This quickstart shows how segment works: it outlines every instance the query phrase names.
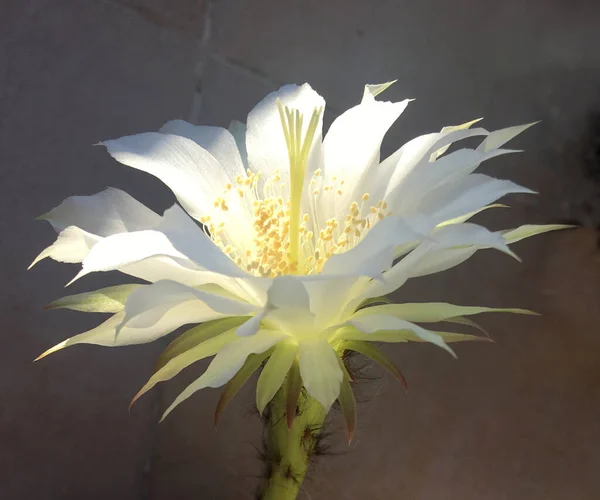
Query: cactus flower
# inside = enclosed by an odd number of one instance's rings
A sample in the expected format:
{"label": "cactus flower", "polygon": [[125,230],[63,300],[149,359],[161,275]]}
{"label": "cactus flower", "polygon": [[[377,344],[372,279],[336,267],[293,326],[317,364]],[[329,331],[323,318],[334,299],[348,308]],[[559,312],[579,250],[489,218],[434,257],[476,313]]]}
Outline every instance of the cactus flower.
{"label": "cactus flower", "polygon": [[[430,328],[430,323],[473,324],[469,316],[496,311],[528,313],[524,310],[461,306],[444,303],[382,303],[381,299],[410,279],[442,271],[462,263],[480,249],[495,249],[515,257],[509,245],[523,238],[564,226],[527,226],[505,231],[491,231],[468,220],[507,194],[532,192],[514,183],[475,172],[482,161],[515,151],[502,147],[530,124],[488,132],[474,121],[415,138],[382,161],[379,152],[383,137],[410,102],[385,102],[375,98],[390,85],[367,85],[361,102],[336,118],[324,137],[322,129],[325,100],[308,85],[287,85],[265,97],[249,114],[246,124],[235,123],[228,129],[195,125],[179,120],[169,122],[159,130],[102,142],[111,156],[120,163],[156,176],[172,190],[178,202],[160,216],[121,190],[110,188],[92,196],[72,196],[43,216],[59,234],[57,240],[37,257],[82,264],[74,280],[90,273],[116,270],[143,280],[147,284],[126,284],[62,298],[48,306],[111,314],[101,325],[61,342],[39,357],[81,342],[111,347],[152,342],[185,325],[197,325],[175,338],[164,351],[153,374],[134,400],[161,382],[167,381],[198,360],[214,356],[205,373],[186,388],[165,412],[165,416],[200,389],[225,386],[216,416],[252,373],[260,369],[255,401],[261,414],[279,394],[286,394],[277,410],[286,415],[290,433],[301,401],[311,401],[304,425],[321,421],[337,399],[352,435],[356,415],[350,377],[342,358],[346,351],[356,351],[376,361],[403,381],[402,374],[372,342],[430,342],[454,355],[449,344],[482,337]],[[479,137],[477,148],[460,147],[460,140]]]}

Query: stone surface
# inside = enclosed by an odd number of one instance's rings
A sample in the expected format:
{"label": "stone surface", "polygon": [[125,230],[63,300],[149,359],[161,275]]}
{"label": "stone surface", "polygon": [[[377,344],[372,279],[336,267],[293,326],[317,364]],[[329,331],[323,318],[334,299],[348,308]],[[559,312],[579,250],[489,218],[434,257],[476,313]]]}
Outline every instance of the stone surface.
{"label": "stone surface", "polygon": [[[194,69],[198,42],[152,23],[114,2],[71,0],[33,1],[5,0],[0,8],[0,197],[2,244],[0,311],[3,318],[2,336],[3,352],[0,367],[0,482],[3,499],[142,499],[146,483],[143,474],[149,460],[156,417],[151,397],[127,414],[127,403],[151,370],[159,345],[150,345],[117,350],[77,346],[34,364],[32,360],[48,347],[99,322],[100,318],[73,312],[43,312],[41,306],[66,293],[62,286],[74,276],[77,267],[44,261],[26,274],[25,270],[37,253],[54,240],[54,231],[33,219],[61,202],[67,195],[96,193],[109,185],[125,189],[159,211],[172,202],[172,195],[157,181],[118,165],[100,148],[91,146],[100,140],[145,130],[154,130],[173,116],[187,117],[195,84]],[[92,276],[72,286],[71,293],[122,280],[120,276]]]}

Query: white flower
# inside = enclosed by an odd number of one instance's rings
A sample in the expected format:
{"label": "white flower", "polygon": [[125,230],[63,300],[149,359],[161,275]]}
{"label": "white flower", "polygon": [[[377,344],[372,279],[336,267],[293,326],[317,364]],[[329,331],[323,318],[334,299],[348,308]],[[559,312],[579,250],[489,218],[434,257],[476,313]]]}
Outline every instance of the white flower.
{"label": "white flower", "polygon": [[[513,183],[473,172],[484,160],[513,151],[499,148],[530,125],[489,132],[472,126],[475,121],[416,138],[380,162],[381,139],[410,102],[379,102],[374,97],[389,85],[367,86],[361,103],[338,116],[322,140],[323,98],[306,85],[289,85],[267,96],[250,112],[246,126],[235,124],[228,130],[172,120],[160,130],[103,142],[109,153],[120,163],[156,176],[171,188],[179,202],[160,216],[120,190],[111,188],[92,196],[70,198],[44,216],[60,234],[55,243],[43,251],[33,263],[47,256],[62,262],[82,262],[82,269],[76,278],[92,272],[117,270],[150,282],[145,285],[124,285],[61,299],[50,306],[111,313],[111,317],[93,330],[71,337],[40,356],[79,343],[116,346],[151,342],[186,324],[201,324],[176,338],[162,356],[158,369],[137,396],[198,360],[217,355],[203,375],[183,391],[166,413],[199,389],[227,385],[245,365],[255,369],[268,357],[257,386],[257,405],[261,411],[281,386],[291,367],[298,367],[305,389],[328,410],[348,382],[340,356],[347,349],[361,352],[399,374],[370,342],[426,341],[452,352],[446,342],[476,339],[470,335],[431,331],[416,324],[446,321],[469,323],[465,316],[493,310],[436,303],[372,305],[374,299],[393,291],[411,278],[442,271],[463,262],[479,249],[494,248],[512,255],[507,244],[560,226],[525,226],[509,232],[491,232],[466,220],[507,194],[532,192]],[[471,137],[484,138],[477,149],[462,148],[446,154],[450,144]]]}

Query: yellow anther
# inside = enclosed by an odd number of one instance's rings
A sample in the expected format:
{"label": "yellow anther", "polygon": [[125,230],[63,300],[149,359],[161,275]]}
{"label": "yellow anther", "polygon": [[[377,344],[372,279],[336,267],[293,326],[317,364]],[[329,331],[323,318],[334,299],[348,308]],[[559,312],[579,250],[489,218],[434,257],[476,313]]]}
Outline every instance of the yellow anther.
{"label": "yellow anther", "polygon": [[362,201],[364,201],[368,200],[370,196],[369,193],[364,193],[362,196]]}

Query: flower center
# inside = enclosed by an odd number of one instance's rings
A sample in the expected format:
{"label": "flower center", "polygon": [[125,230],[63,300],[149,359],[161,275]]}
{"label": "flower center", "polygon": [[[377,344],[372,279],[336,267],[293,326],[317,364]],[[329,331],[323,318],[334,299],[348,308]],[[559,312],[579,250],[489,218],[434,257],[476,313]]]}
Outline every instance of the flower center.
{"label": "flower center", "polygon": [[[214,200],[215,214],[222,214],[223,218],[206,216],[201,219],[213,240],[238,266],[253,275],[273,277],[289,274],[313,274],[321,272],[326,261],[334,254],[346,251],[354,247],[374,224],[388,215],[386,203],[382,200],[373,205],[369,205],[370,194],[365,193],[344,210],[335,211],[343,216],[320,220],[320,207],[336,205],[344,192],[345,180],[334,177],[325,182],[320,168],[313,172],[310,182],[305,183],[306,174],[310,151],[322,110],[315,107],[305,134],[302,138],[303,117],[298,111],[283,107],[278,100],[278,107],[288,152],[290,168],[289,199],[285,199],[285,186],[277,170],[270,179],[262,180],[260,174],[247,170],[247,177],[238,176],[234,185],[228,183],[223,194]],[[242,249],[231,244],[226,229],[227,213],[233,196],[250,204],[253,216],[252,225],[254,236],[251,244]],[[309,196],[310,214],[302,211],[302,195]]]}

